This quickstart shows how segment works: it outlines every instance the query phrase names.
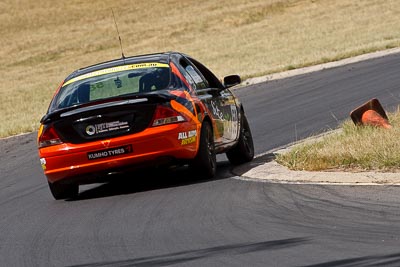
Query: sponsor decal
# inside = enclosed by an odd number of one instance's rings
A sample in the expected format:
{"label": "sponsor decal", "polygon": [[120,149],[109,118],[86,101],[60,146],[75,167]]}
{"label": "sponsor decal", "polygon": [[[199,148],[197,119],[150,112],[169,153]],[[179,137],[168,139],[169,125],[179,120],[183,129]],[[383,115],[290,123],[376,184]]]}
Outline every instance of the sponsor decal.
{"label": "sponsor decal", "polygon": [[104,83],[102,82],[97,82],[99,83],[91,84],[90,85],[90,90],[94,90],[104,88]]}
{"label": "sponsor decal", "polygon": [[93,125],[88,125],[86,128],[86,133],[90,136],[94,135],[96,132],[96,127]]}
{"label": "sponsor decal", "polygon": [[238,119],[239,121],[237,109],[236,105],[231,105],[231,115],[232,115],[231,119],[230,126],[228,129],[228,134],[230,134],[230,138],[233,139],[235,139],[238,134]]}
{"label": "sponsor decal", "polygon": [[190,144],[196,142],[197,138],[197,130],[190,130],[192,131],[182,132],[178,133],[178,140],[181,140],[181,145],[185,145]]}
{"label": "sponsor decal", "polygon": [[40,158],[40,160],[41,166],[43,170],[46,170],[46,159],[44,158]]}
{"label": "sponsor decal", "polygon": [[139,69],[144,68],[163,67],[168,68],[169,66],[168,64],[162,63],[152,62],[154,63],[143,63],[127,65],[119,66],[100,70],[89,73],[75,77],[63,84],[62,87],[77,81],[102,75],[107,74],[125,71],[128,70]]}
{"label": "sponsor decal", "polygon": [[87,156],[88,160],[93,160],[103,158],[118,156],[120,155],[132,153],[133,152],[132,145],[129,145],[120,147],[114,148],[112,148],[104,150],[96,151],[87,153]]}
{"label": "sponsor decal", "polygon": [[118,76],[117,79],[114,80],[114,82],[117,88],[121,88],[122,86],[122,82],[119,78]]}
{"label": "sponsor decal", "polygon": [[129,126],[128,122],[124,121],[112,121],[114,122],[109,122],[92,125],[88,125],[85,129],[86,134],[90,136],[97,134],[105,133],[113,131],[125,129],[129,128]]}
{"label": "sponsor decal", "polygon": [[101,141],[101,142],[105,148],[108,148],[110,144],[111,140],[103,140],[105,141]]}
{"label": "sponsor decal", "polygon": [[223,120],[224,120],[223,112],[219,109],[218,104],[213,101],[211,101],[212,112],[218,119]]}

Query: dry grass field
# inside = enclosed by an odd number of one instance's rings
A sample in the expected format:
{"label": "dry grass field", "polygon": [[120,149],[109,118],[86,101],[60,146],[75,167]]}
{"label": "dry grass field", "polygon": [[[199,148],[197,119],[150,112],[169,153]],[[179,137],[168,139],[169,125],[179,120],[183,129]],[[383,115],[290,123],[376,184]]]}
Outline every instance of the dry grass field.
{"label": "dry grass field", "polygon": [[135,1],[121,0],[84,1],[80,0],[1,0],[0,5],[0,71],[2,79],[0,85],[0,137],[36,130],[41,116],[45,113],[52,94],[62,80],[76,68],[119,57],[120,49],[111,10],[115,12],[126,56],[172,50],[181,51],[197,58],[219,75],[238,73],[245,78],[339,59],[373,51],[400,46],[400,0],[365,0],[361,1],[345,0],[205,0],[139,0]]}

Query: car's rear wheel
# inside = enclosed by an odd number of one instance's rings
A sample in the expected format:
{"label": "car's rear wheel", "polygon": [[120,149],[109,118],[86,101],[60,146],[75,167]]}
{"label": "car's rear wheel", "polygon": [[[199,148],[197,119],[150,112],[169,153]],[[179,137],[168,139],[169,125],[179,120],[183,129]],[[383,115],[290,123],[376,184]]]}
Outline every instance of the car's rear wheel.
{"label": "car's rear wheel", "polygon": [[229,150],[226,154],[231,164],[236,165],[242,164],[251,161],[254,157],[254,147],[252,135],[249,124],[245,115],[242,111],[242,124],[239,139],[237,144],[233,148]]}
{"label": "car's rear wheel", "polygon": [[48,182],[49,186],[51,192],[53,196],[56,200],[64,199],[73,198],[77,196],[79,192],[79,185],[77,184],[62,184],[57,182],[53,183]]}
{"label": "car's rear wheel", "polygon": [[216,156],[214,139],[213,132],[212,128],[209,122],[205,121],[202,126],[200,136],[200,141],[199,148],[197,154],[192,163],[191,166],[197,173],[207,178],[211,178],[215,176],[216,170]]}

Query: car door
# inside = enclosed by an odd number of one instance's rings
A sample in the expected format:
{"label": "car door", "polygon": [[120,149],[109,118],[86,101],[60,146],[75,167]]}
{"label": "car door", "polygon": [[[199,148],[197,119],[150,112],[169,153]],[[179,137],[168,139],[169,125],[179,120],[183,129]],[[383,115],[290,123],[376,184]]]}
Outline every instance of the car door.
{"label": "car door", "polygon": [[238,120],[238,109],[233,94],[221,84],[219,80],[203,65],[197,61],[189,57],[186,62],[185,70],[194,82],[196,94],[207,107],[215,123],[214,128],[215,143],[217,147],[222,147],[236,140],[238,135],[238,129],[239,125]]}

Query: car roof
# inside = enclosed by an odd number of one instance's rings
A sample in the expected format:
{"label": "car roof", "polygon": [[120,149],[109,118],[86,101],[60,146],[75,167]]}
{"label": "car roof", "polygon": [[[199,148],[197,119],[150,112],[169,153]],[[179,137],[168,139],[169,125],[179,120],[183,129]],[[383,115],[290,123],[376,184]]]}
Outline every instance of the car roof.
{"label": "car roof", "polygon": [[117,66],[133,64],[140,63],[149,62],[153,62],[170,63],[170,56],[173,54],[181,54],[177,52],[163,52],[161,53],[147,54],[128,57],[124,57],[105,62],[100,63],[82,68],[75,71],[68,76],[64,81],[65,82],[73,78],[84,74],[103,69],[110,68]]}

